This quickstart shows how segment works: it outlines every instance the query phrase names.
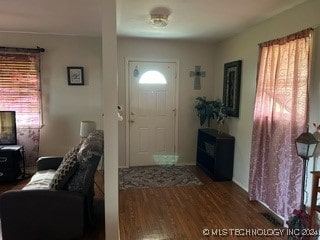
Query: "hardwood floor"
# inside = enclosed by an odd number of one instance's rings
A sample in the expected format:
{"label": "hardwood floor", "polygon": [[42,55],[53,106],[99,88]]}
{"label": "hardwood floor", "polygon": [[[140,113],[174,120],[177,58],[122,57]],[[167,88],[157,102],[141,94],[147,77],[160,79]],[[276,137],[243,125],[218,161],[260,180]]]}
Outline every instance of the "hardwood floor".
{"label": "hardwood floor", "polygon": [[[273,225],[260,214],[267,211],[261,204],[254,202],[248,202],[247,193],[233,182],[214,182],[201,171],[195,167],[189,167],[204,184],[191,186],[141,189],[128,189],[119,191],[120,231],[121,240],[143,240],[150,239],[163,240],[172,239],[181,240],[214,239],[218,238],[227,239],[238,239],[235,235],[244,239],[283,239],[283,237],[275,237],[272,231],[267,234],[273,235],[266,237],[265,234],[260,232],[261,237],[253,236],[249,236],[250,232],[246,233],[244,231],[248,231],[260,229],[276,229]],[[206,235],[209,230],[209,236]],[[220,232],[220,237],[217,237]]]}
{"label": "hardwood floor", "polygon": [[[278,228],[274,226],[259,213],[268,211],[262,205],[256,202],[248,202],[247,193],[233,182],[214,182],[205,174],[200,170],[195,167],[189,167],[203,183],[203,185],[199,185],[179,187],[175,187],[140,189],[128,189],[119,191],[120,236],[120,240],[181,240],[216,239],[284,239],[284,237],[266,236],[257,237],[246,234],[242,231],[248,230],[273,229]],[[95,227],[87,230],[85,234],[81,240],[90,240],[88,239],[100,240],[105,239],[104,226],[103,176],[101,172],[98,172],[95,179]],[[12,189],[18,189],[25,184],[27,180],[23,180],[17,185],[12,184],[0,185],[0,192]],[[209,232],[209,237],[203,234],[206,228]]]}

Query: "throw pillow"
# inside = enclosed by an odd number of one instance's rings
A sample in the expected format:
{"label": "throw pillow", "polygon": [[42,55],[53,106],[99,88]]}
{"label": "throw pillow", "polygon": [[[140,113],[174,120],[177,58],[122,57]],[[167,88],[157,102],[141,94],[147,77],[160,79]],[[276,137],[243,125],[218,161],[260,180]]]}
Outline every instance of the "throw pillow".
{"label": "throw pillow", "polygon": [[96,130],[88,135],[88,136],[82,143],[78,153],[78,157],[80,156],[85,159],[88,159],[92,157],[92,155],[94,155],[101,156],[103,153],[103,131],[101,130]]}
{"label": "throw pillow", "polygon": [[95,172],[101,157],[103,153],[103,131],[97,129],[97,131],[90,133],[88,137],[83,142],[77,155],[79,165],[75,173],[70,179],[65,187],[68,191],[72,191],[81,193],[86,194],[90,187],[93,183],[94,175]]}
{"label": "throw pillow", "polygon": [[50,188],[54,190],[59,190],[63,189],[67,182],[74,173],[77,167],[77,154],[79,150],[80,145],[78,145],[70,150],[64,157],[53,178],[50,185]]}

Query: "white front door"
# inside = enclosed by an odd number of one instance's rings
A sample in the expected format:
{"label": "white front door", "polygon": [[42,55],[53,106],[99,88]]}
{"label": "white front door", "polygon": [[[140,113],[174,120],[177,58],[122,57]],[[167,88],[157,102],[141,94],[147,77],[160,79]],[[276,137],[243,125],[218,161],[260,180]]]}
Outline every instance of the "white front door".
{"label": "white front door", "polygon": [[130,89],[129,116],[129,166],[140,166],[162,164],[172,160],[175,153],[175,135],[175,117],[176,113],[175,96],[176,63],[135,61],[129,61],[129,65],[128,73]]}

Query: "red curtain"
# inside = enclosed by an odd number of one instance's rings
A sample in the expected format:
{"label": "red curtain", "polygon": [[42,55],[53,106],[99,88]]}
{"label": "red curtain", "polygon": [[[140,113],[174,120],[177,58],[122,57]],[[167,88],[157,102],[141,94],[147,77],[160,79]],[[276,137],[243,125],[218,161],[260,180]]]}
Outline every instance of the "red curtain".
{"label": "red curtain", "polygon": [[300,134],[306,130],[308,120],[309,90],[310,61],[311,39],[312,29],[308,29],[283,38],[260,44],[260,56],[258,68],[256,98],[255,102],[252,138],[251,158],[249,182],[249,196],[251,200],[258,200],[263,202],[269,206],[272,210],[287,220],[289,215],[296,209],[300,209],[302,174],[302,160],[297,156],[295,146],[295,138]]}

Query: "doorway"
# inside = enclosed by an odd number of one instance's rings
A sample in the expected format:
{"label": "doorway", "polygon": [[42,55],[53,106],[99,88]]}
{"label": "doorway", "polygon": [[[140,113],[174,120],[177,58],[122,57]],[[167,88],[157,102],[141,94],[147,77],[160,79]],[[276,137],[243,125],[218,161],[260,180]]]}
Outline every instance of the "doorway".
{"label": "doorway", "polygon": [[128,90],[129,107],[128,116],[129,120],[128,127],[129,138],[127,142],[128,144],[128,162],[129,166],[142,166],[164,164],[170,164],[176,161],[176,127],[177,109],[176,104],[177,66],[177,62],[171,61],[143,61],[129,60],[127,76],[129,85]]}

